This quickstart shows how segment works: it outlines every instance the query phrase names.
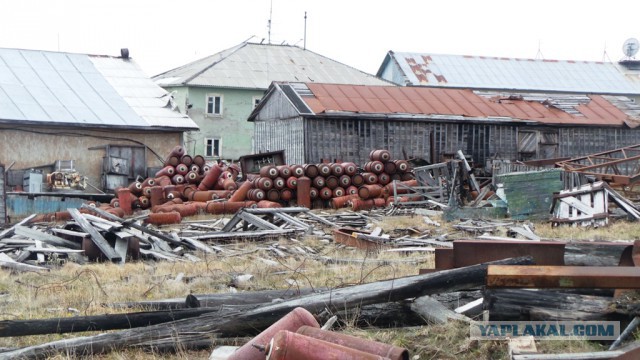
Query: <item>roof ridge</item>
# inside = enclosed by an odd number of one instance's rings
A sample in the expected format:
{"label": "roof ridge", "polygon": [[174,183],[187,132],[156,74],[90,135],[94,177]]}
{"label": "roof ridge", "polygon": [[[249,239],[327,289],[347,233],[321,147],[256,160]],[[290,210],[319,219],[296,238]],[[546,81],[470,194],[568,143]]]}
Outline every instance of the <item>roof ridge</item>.
{"label": "roof ridge", "polygon": [[[245,46],[248,42],[243,42],[241,43],[217,52],[213,54],[203,57],[174,68],[153,76],[150,78],[154,79],[175,71],[177,71],[190,66],[194,64],[202,61],[206,59],[211,58],[224,53],[229,52],[225,57],[217,61],[214,61],[213,63],[206,67],[206,70],[210,68],[221,61],[225,59],[230,55],[234,53],[239,49]],[[192,80],[192,76],[186,81],[182,83],[186,85],[186,82]]]}

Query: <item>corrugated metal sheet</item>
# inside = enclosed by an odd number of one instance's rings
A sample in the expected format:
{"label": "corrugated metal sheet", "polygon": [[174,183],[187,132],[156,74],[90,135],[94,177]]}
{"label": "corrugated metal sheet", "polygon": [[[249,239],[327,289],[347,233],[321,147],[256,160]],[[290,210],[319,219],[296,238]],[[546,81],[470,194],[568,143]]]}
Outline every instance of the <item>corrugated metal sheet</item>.
{"label": "corrugated metal sheet", "polygon": [[82,125],[86,126],[147,128],[152,127],[179,129],[198,129],[197,125],[188,117],[170,109],[168,93],[150,80],[133,61],[120,58],[33,50],[11,49],[0,49],[0,121],[20,121],[58,125]]}
{"label": "corrugated metal sheet", "polygon": [[574,97],[557,94],[545,94],[509,96],[499,93],[477,92],[467,89],[379,86],[367,86],[306,83],[314,96],[300,96],[315,114],[331,113],[380,114],[390,117],[398,115],[413,115],[428,118],[440,117],[445,120],[526,121],[547,124],[596,125],[605,126],[620,126],[636,118],[639,107],[630,100],[624,102],[625,106],[623,110],[600,95],[580,96]]}
{"label": "corrugated metal sheet", "polygon": [[160,86],[177,86],[182,85],[216,87],[224,87],[254,89],[267,89],[272,81],[313,82],[348,84],[381,85],[391,85],[388,82],[344,64],[296,46],[247,43],[243,43],[232,48],[153,77],[154,81]]}
{"label": "corrugated metal sheet", "polygon": [[401,85],[487,89],[500,89],[524,91],[537,91],[635,95],[640,94],[640,78],[636,75],[625,73],[624,69],[616,63],[583,61],[545,60],[476,56],[430,54],[390,51],[378,72],[378,76],[384,77]]}

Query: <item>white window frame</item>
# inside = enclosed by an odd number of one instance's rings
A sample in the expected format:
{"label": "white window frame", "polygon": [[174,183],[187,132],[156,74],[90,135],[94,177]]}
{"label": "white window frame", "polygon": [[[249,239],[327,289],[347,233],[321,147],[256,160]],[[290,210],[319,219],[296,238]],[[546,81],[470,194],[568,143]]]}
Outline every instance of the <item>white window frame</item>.
{"label": "white window frame", "polygon": [[253,108],[254,109],[259,105],[260,101],[263,98],[260,96],[255,96],[252,98],[252,102]]}
{"label": "white window frame", "polygon": [[[205,102],[205,112],[207,116],[214,117],[222,117],[223,113],[223,104],[224,102],[223,95],[218,93],[210,93],[206,95]],[[212,112],[209,112],[209,107],[210,99],[212,98],[219,98],[219,106],[218,108],[219,110],[216,114],[215,109],[215,102],[212,109]]]}
{"label": "white window frame", "polygon": [[[217,138],[205,138],[204,141],[204,149],[205,157],[218,158],[220,158],[221,150],[221,139]],[[209,141],[211,141],[211,152],[207,151],[209,150]],[[215,145],[217,141],[217,148],[218,150],[216,155],[215,150],[216,146]]]}

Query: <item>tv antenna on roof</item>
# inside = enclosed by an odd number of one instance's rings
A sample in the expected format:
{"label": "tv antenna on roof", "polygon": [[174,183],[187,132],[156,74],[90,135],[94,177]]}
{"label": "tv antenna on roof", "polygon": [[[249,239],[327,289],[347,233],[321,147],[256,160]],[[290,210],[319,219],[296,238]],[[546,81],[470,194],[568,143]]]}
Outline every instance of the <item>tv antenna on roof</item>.
{"label": "tv antenna on roof", "polygon": [[628,38],[624,43],[622,48],[624,53],[627,58],[631,58],[634,57],[640,48],[640,42],[638,39],[634,38]]}
{"label": "tv antenna on roof", "polygon": [[272,18],[273,0],[271,0],[270,3],[270,12],[268,22],[268,44],[271,44],[271,36]]}

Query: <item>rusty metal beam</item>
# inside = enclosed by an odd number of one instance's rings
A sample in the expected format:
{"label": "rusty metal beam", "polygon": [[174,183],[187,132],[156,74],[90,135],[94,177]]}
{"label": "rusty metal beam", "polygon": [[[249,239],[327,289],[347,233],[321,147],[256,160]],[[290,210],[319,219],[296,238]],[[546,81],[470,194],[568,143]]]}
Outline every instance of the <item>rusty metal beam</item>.
{"label": "rusty metal beam", "polygon": [[[539,241],[513,241],[469,240],[455,240],[453,243],[453,263],[455,268],[514,257],[528,256],[532,256],[536,265],[564,265],[564,255],[565,243],[561,242]],[[436,257],[436,264],[439,262]]]}
{"label": "rusty metal beam", "polygon": [[640,267],[592,267],[570,266],[519,266],[489,265],[487,276],[487,286],[497,288],[602,288],[625,289],[640,289]]}

